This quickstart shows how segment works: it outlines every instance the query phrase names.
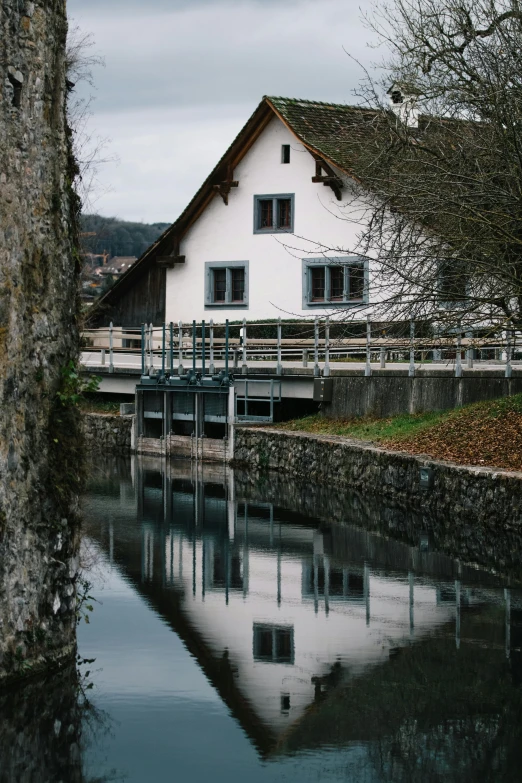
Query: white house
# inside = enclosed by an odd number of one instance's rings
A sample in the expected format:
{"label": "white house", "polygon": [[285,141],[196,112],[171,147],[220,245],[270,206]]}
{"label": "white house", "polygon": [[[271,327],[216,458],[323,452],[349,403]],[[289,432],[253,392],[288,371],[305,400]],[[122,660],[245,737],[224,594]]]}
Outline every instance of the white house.
{"label": "white house", "polygon": [[365,315],[373,295],[369,261],[354,250],[364,217],[362,203],[356,201],[356,181],[351,174],[356,140],[371,129],[378,112],[364,108],[266,96],[180,217],[99,302],[97,319],[123,325],[201,320],[253,320],[323,315],[347,308]]}

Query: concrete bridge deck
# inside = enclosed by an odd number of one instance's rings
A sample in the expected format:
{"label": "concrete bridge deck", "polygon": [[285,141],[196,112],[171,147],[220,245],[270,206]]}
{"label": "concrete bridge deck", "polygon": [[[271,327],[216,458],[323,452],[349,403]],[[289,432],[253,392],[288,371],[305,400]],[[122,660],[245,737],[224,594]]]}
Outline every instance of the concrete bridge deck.
{"label": "concrete bridge deck", "polygon": [[[270,394],[270,380],[280,381],[282,400],[322,401],[323,414],[328,416],[347,417],[368,415],[385,416],[455,408],[469,403],[522,393],[522,362],[514,362],[507,367],[505,363],[475,362],[473,367],[456,366],[455,361],[442,363],[391,363],[383,368],[379,363],[347,362],[331,362],[328,367],[324,361],[304,367],[298,362],[282,361],[279,367],[274,361],[250,360],[245,372],[240,364],[236,367],[229,365],[229,373],[234,376],[237,394],[245,395],[245,381],[249,383],[249,394],[262,397]],[[114,354],[112,365],[102,363],[102,352],[90,351],[82,354],[82,364],[85,372],[100,377],[100,393],[133,396],[142,374],[142,358],[140,354]],[[326,396],[318,396],[317,382],[325,379],[330,378]],[[161,373],[161,360],[154,363],[152,374]],[[224,361],[215,361],[214,368],[217,373],[224,368]],[[201,363],[197,362],[196,369],[201,371]],[[252,383],[263,380],[267,383]]]}

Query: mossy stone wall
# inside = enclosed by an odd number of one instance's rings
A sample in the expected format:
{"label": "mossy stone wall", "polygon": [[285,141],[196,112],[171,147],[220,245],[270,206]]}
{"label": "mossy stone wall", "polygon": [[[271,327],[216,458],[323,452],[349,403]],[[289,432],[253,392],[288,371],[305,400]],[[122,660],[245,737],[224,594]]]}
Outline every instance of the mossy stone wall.
{"label": "mossy stone wall", "polygon": [[57,394],[64,384],[63,368],[78,357],[78,255],[75,249],[76,198],[71,185],[75,170],[66,118],[65,46],[67,29],[66,0],[2,0],[0,7],[0,681],[27,672],[74,653],[75,645],[76,584],[78,568],[77,492],[79,484],[78,418],[73,407],[58,402]]}

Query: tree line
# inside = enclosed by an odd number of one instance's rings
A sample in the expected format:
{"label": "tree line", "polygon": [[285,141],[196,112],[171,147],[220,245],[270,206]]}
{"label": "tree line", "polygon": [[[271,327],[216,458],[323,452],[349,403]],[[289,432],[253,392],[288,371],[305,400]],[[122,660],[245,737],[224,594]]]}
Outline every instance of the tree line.
{"label": "tree line", "polygon": [[133,256],[140,257],[157,238],[168,228],[170,224],[160,222],[151,224],[126,221],[113,217],[106,217],[95,214],[84,214],[81,218],[82,248],[85,253],[101,254],[105,252],[109,253],[110,257],[119,256]]}

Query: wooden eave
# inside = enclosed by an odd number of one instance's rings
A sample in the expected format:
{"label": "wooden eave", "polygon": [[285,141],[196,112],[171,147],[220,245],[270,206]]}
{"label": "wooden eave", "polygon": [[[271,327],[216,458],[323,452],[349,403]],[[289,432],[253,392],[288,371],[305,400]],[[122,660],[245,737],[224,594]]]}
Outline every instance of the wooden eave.
{"label": "wooden eave", "polygon": [[216,195],[219,195],[219,187],[226,178],[228,173],[233,171],[255,142],[273,117],[274,110],[265,97],[251,117],[182,213],[178,218],[138,260],[114,284],[109,291],[100,298],[89,314],[89,320],[102,310],[109,307],[127,290],[136,283],[158,257],[178,256],[181,239],[198,219]]}

